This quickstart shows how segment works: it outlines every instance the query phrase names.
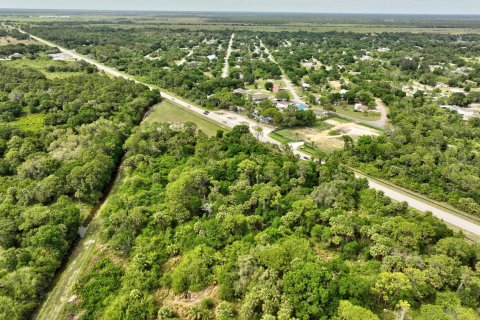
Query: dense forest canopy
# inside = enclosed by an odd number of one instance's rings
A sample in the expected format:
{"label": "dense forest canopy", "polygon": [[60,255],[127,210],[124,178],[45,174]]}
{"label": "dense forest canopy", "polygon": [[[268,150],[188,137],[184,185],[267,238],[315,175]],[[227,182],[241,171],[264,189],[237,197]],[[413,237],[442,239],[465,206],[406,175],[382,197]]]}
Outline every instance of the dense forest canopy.
{"label": "dense forest canopy", "polygon": [[299,160],[288,150],[258,142],[245,126],[236,127],[231,132],[210,138],[198,132],[193,124],[186,124],[183,131],[173,130],[169,124],[153,123],[136,129],[125,145],[127,152],[123,167],[124,180],[110,198],[102,214],[104,249],[98,251],[98,260],[81,279],[77,287],[78,303],[73,303],[67,314],[80,314],[82,319],[343,319],[392,319],[399,316],[427,319],[440,314],[445,319],[475,319],[480,297],[479,247],[468,243],[431,215],[421,215],[409,209],[405,203],[394,203],[377,192],[366,187],[366,181],[357,179],[338,162],[329,161],[324,165]]}

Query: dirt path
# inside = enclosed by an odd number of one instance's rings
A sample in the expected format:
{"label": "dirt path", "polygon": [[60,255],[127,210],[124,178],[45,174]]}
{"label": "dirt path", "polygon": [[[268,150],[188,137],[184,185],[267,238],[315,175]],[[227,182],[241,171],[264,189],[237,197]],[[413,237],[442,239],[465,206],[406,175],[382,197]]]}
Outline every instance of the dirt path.
{"label": "dirt path", "polygon": [[106,193],[103,198],[102,202],[93,209],[89,217],[84,223],[86,228],[84,237],[80,239],[67,261],[63,270],[57,271],[57,275],[53,282],[51,290],[32,318],[35,320],[57,320],[61,319],[64,308],[73,295],[73,289],[75,284],[78,280],[83,272],[88,266],[94,256],[96,245],[98,241],[101,222],[100,224],[99,214],[102,210],[108,200],[109,194],[118,188],[119,184],[123,178],[120,165],[112,183],[111,188],[108,188]]}
{"label": "dirt path", "polygon": [[233,42],[235,35],[233,32],[232,35],[230,39],[226,55],[225,60],[225,62],[222,74],[222,78],[226,78],[228,77],[229,65],[229,60],[232,50]]}
{"label": "dirt path", "polygon": [[288,90],[291,94],[293,96],[293,100],[296,102],[306,105],[306,104],[300,97],[296,91],[294,85],[286,75],[284,70],[283,69],[276,61],[274,57],[269,50],[264,44],[262,40],[260,40],[260,45],[265,48],[265,53],[267,53],[269,60],[276,64],[280,69],[282,73],[282,80],[285,84]]}
{"label": "dirt path", "polygon": [[177,64],[179,66],[183,65],[187,60],[187,58],[193,55],[193,49],[191,49],[185,57],[180,60]]}

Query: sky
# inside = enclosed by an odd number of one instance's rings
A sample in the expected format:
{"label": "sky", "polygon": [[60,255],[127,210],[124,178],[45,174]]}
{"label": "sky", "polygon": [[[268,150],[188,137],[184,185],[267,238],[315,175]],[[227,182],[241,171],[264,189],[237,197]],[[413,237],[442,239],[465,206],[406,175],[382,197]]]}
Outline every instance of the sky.
{"label": "sky", "polygon": [[320,13],[383,13],[406,14],[480,14],[480,0],[67,0],[0,0],[0,8],[37,9],[81,9],[104,10],[141,10],[164,11],[229,11],[252,12],[297,12]]}

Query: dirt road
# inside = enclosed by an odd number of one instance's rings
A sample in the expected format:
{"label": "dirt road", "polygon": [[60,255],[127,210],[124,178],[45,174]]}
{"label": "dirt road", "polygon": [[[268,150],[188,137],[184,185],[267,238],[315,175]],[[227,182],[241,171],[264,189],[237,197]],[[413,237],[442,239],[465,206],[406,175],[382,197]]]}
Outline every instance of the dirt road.
{"label": "dirt road", "polygon": [[225,58],[225,62],[222,74],[222,78],[226,78],[228,77],[229,65],[229,60],[232,50],[233,43],[235,35],[236,34],[232,33],[227,50],[226,56]]}
{"label": "dirt road", "polygon": [[286,75],[284,70],[281,67],[276,61],[274,57],[269,50],[264,44],[262,40],[260,40],[260,45],[265,48],[265,53],[267,53],[269,60],[278,65],[282,73],[281,77],[283,82],[284,82],[287,89],[291,94],[295,102],[300,103],[305,105],[306,104],[300,97],[296,91],[294,85]]}

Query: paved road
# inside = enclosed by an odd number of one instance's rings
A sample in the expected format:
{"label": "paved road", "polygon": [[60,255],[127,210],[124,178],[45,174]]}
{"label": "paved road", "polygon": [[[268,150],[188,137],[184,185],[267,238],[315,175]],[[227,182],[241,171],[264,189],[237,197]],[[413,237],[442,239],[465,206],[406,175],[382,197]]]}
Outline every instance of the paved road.
{"label": "paved road", "polygon": [[[375,121],[371,121],[360,119],[353,117],[333,112],[341,117],[343,117],[355,122],[362,123],[381,129],[385,129],[387,125],[388,119],[387,114],[388,116],[388,110],[384,103],[380,99],[376,99],[377,106],[381,114],[381,119]],[[269,50],[260,39],[260,44],[264,47],[267,54],[270,60],[279,66],[279,67],[282,72],[282,78],[287,88],[293,96],[294,100],[301,103],[306,104],[300,97],[295,89],[295,87],[291,81],[289,80],[284,71],[281,67],[276,61],[274,57]]]}
{"label": "paved road", "polygon": [[225,59],[225,63],[222,74],[222,78],[227,78],[229,69],[229,60],[232,50],[233,42],[235,35],[233,32],[232,35],[230,39],[226,55]]}
{"label": "paved road", "polygon": [[[407,196],[403,193],[388,186],[386,186],[377,182],[372,179],[367,179],[371,188],[378,190],[383,191],[385,195],[396,201],[403,202],[401,201],[406,201],[410,207],[422,212],[430,211],[435,216],[447,223],[455,226],[461,229],[480,236],[480,225],[471,222],[449,213],[439,208],[433,206],[419,199],[413,197]],[[357,177],[365,178],[365,176],[360,174],[356,174]]]}
{"label": "paved road", "polygon": [[[375,189],[383,191],[386,195],[396,201],[403,201],[408,202],[409,206],[422,212],[429,211],[435,216],[454,226],[480,236],[480,225],[475,224],[450,213],[431,204],[432,202],[428,199],[424,201],[417,197],[411,196],[402,192],[401,189],[392,185],[387,186],[379,184],[376,180],[364,176],[369,182],[369,186]],[[250,131],[262,141],[278,145],[282,144],[268,135],[275,129],[264,124],[260,124],[248,118],[235,113],[227,112],[211,112],[205,115],[205,110],[172,96],[162,91],[162,97],[173,102],[205,116],[226,126],[231,127],[241,124],[245,124],[250,127]],[[29,35],[34,39],[47,45],[58,48],[62,52],[71,56],[76,59],[84,61],[96,66],[100,70],[111,75],[131,80],[145,85],[152,89],[160,89],[156,86],[141,82],[130,76],[81,55],[35,36]],[[294,150],[294,153],[298,155],[303,159],[310,159],[309,155],[298,150]],[[263,132],[259,135],[255,128],[261,127]]]}

